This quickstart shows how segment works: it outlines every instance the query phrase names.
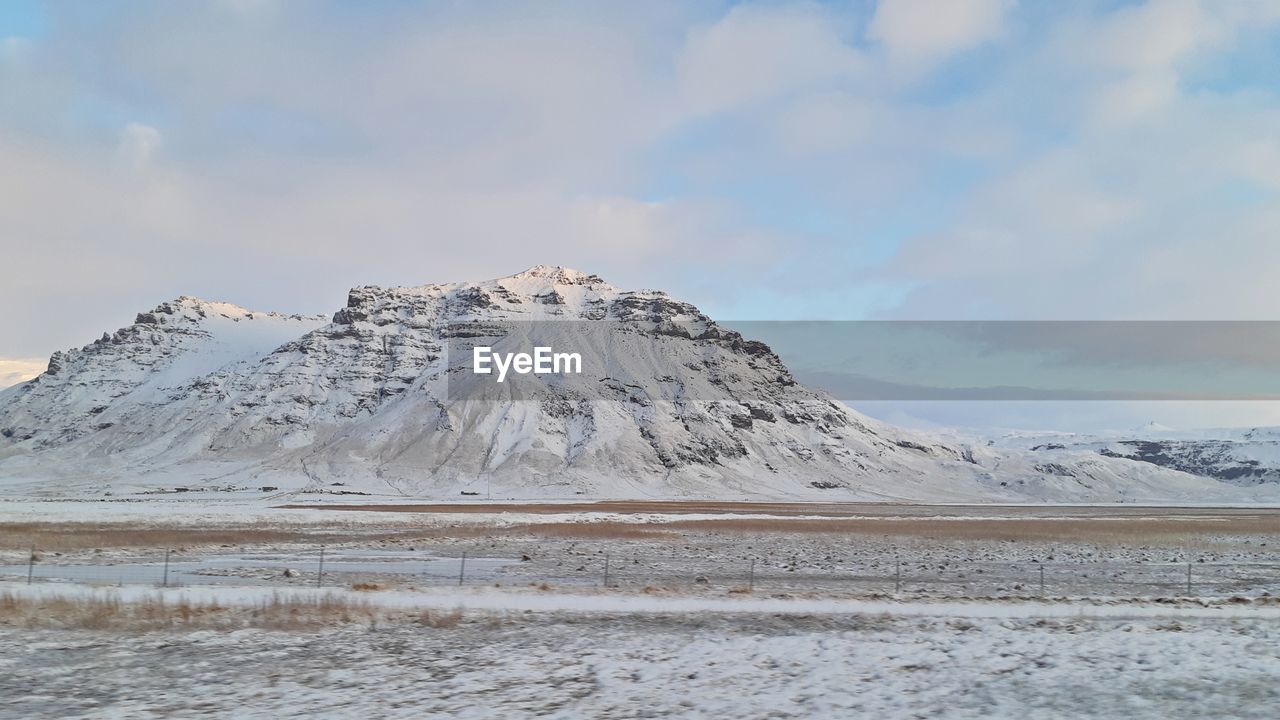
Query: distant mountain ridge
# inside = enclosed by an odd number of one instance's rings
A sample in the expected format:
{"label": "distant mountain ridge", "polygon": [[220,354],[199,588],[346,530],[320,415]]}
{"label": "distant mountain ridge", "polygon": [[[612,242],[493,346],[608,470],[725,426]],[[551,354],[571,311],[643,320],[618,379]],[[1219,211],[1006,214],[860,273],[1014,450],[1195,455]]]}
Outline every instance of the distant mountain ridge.
{"label": "distant mountain ridge", "polygon": [[[184,296],[138,316],[135,323],[77,350],[55,353],[45,374],[0,393],[0,488],[35,494],[88,494],[241,488],[243,492],[334,492],[449,499],[482,493],[494,497],[645,497],[784,498],[939,501],[1244,501],[1263,497],[1272,486],[1245,488],[1114,454],[990,447],[901,430],[856,413],[824,394],[799,385],[771,348],[720,327],[695,307],[656,290],[622,291],[595,275],[560,267],[538,266],[501,279],[399,288],[357,287],[331,317],[261,313]],[[505,386],[478,386],[474,396],[448,391],[459,375],[446,356],[459,326],[471,334],[500,333],[504,322],[608,323],[628,332],[605,368],[579,386],[549,383],[518,399]]]}
{"label": "distant mountain ridge", "polygon": [[994,440],[994,444],[1002,448],[1050,453],[1058,451],[1091,452],[1105,457],[1129,459],[1198,476],[1218,479],[1233,486],[1248,487],[1280,483],[1280,428],[1268,427],[1179,430],[1153,422],[1128,432],[1087,434],[1051,433],[1007,435]]}

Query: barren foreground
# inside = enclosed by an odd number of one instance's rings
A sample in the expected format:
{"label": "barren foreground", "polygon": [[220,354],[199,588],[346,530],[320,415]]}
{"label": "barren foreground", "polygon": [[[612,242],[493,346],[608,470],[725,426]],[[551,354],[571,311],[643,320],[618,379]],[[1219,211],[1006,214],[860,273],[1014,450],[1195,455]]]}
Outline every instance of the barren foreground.
{"label": "barren foreground", "polygon": [[543,505],[331,506],[320,508],[251,508],[218,514],[204,504],[32,504],[23,512],[0,512],[0,580],[77,581],[105,584],[340,586],[369,582],[402,589],[441,584],[549,585],[721,593],[735,589],[863,595],[881,593],[953,598],[1017,596],[1073,597],[1280,596],[1280,512],[1273,508],[963,507],[717,503],[593,503]]}
{"label": "barren foreground", "polygon": [[269,509],[223,516],[150,510],[102,523],[79,511],[39,512],[0,515],[0,718],[129,717],[751,718],[902,717],[1273,717],[1280,673],[1280,515],[1269,509],[940,509],[732,507],[592,507],[377,510]]}
{"label": "barren foreground", "polygon": [[790,615],[755,613],[715,614],[614,614],[470,612],[447,622],[384,621],[340,623],[321,630],[155,630],[140,632],[0,628],[0,718],[195,717],[279,718],[284,716],[459,718],[531,717],[576,718],[698,717],[716,718],[885,717],[1272,717],[1280,694],[1280,628],[1274,619],[1077,619],[908,617],[880,614]]}

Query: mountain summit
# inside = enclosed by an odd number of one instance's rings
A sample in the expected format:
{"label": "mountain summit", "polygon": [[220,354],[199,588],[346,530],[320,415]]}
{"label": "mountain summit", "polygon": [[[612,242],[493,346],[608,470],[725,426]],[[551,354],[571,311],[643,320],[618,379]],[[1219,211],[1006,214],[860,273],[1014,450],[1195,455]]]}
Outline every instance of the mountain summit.
{"label": "mountain summit", "polygon": [[[542,265],[496,280],[392,288],[356,287],[333,316],[285,316],[184,297],[138,315],[135,323],[77,350],[54,354],[46,374],[0,393],[0,482],[38,492],[107,492],[226,487],[444,498],[484,493],[494,497],[652,497],[964,500],[1001,499],[1113,500],[1213,495],[1221,484],[1121,458],[1060,456],[1044,464],[1031,454],[942,441],[878,423],[795,381],[772,349],[719,326],[695,307],[655,290],[625,291],[577,270]],[[569,344],[589,344],[584,329],[610,331],[579,378],[527,381],[520,389],[469,374],[464,353],[532,332]]]}

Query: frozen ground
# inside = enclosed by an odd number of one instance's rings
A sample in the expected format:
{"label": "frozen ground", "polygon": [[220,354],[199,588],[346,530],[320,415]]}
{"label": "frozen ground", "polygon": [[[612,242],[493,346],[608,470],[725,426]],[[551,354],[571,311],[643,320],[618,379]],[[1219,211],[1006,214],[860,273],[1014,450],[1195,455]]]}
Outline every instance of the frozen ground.
{"label": "frozen ground", "polygon": [[[456,582],[466,554],[466,583],[548,584],[572,588],[600,586],[721,594],[744,585],[771,592],[852,594],[891,593],[925,597],[1067,596],[1071,597],[1280,596],[1280,513],[1273,509],[1075,508],[923,508],[919,506],[763,508],[726,508],[726,512],[628,512],[532,507],[525,511],[366,512],[170,504],[163,513],[148,505],[87,503],[0,503],[0,577],[25,579],[30,549],[39,551],[34,578],[149,584],[161,582],[166,551],[170,551],[170,581],[185,585],[246,583],[304,587],[316,584],[322,546],[327,551],[326,586],[368,581],[404,588]],[[94,508],[111,521],[89,523]]]}
{"label": "frozen ground", "polygon": [[1044,606],[902,609],[913,614],[848,607],[842,612],[782,613],[742,608],[736,612],[693,611],[652,601],[620,612],[601,604],[593,611],[468,610],[455,627],[429,627],[407,622],[338,625],[321,631],[169,630],[140,632],[0,628],[0,718],[284,717],[571,718],[1087,717],[1272,717],[1280,694],[1280,622],[1264,608],[1243,608],[1214,619],[1211,608],[1183,614],[1175,608],[1148,608],[1148,617],[1124,617],[1135,608],[1112,608],[1096,617],[1043,617]]}
{"label": "frozen ground", "polygon": [[[1274,513],[1126,509],[1120,517],[1106,510],[867,510],[844,514],[544,512],[375,513],[298,510],[159,512],[145,506],[96,524],[91,507],[34,504],[0,507],[0,563],[19,567],[38,539],[42,569],[147,568],[121,588],[90,587],[67,577],[27,585],[22,574],[0,578],[0,612],[7,596],[27,602],[55,597],[117,597],[134,607],[161,593],[169,602],[218,603],[245,619],[280,595],[343,598],[378,609],[317,627],[276,629],[270,624],[102,626],[61,622],[56,611],[34,623],[0,614],[0,718],[289,717],[563,718],[1100,717],[1273,717],[1280,689],[1280,601],[1280,575],[1268,575],[1280,537]],[[415,571],[435,561],[449,577],[464,552],[478,574],[462,589]],[[165,548],[174,548],[173,567],[184,587],[158,591],[153,584]],[[320,542],[327,550],[326,591],[311,590]],[[1194,565],[1196,600],[1181,600],[1186,563]],[[461,608],[460,622],[420,622],[421,612],[447,613]],[[1039,566],[1048,567],[1048,601],[1036,599]],[[1219,567],[1246,568],[1241,578],[1213,578]],[[376,582],[386,589],[360,593],[349,589],[352,582]],[[901,591],[895,594],[891,578],[898,561],[905,565]],[[1146,578],[1142,585],[1118,583],[1116,575]],[[756,588],[745,591],[753,559]],[[611,587],[601,588],[607,558]],[[476,567],[478,557],[506,561]]]}

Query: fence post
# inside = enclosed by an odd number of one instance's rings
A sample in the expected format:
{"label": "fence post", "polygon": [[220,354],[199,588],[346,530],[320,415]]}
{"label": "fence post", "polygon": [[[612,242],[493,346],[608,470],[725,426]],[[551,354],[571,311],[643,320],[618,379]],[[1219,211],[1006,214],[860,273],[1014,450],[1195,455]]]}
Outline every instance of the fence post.
{"label": "fence post", "polygon": [[458,579],[458,585],[462,586],[464,581],[466,561],[466,553],[464,550],[461,555],[460,564],[459,574]]}
{"label": "fence post", "polygon": [[325,549],[323,545],[320,548],[319,562],[316,587],[319,588],[322,586],[324,562]]}
{"label": "fence post", "polygon": [[1186,591],[1188,597],[1190,597],[1192,593],[1192,564],[1188,561],[1187,568]]}
{"label": "fence post", "polygon": [[1045,594],[1045,571],[1044,566],[1042,563],[1039,567],[1039,573],[1040,595],[1042,598]]}
{"label": "fence post", "polygon": [[606,552],[604,559],[604,566],[603,587],[608,589],[609,585],[609,580],[610,558]]}
{"label": "fence post", "polygon": [[27,585],[31,585],[33,580],[34,567],[36,556],[36,550],[34,546],[32,546],[29,556],[28,581]]}
{"label": "fence post", "polygon": [[163,587],[167,588],[168,586],[169,564],[171,549],[166,548],[165,554],[163,575],[162,584]]}
{"label": "fence post", "polygon": [[754,588],[754,570],[756,562],[754,558],[750,560],[749,576],[748,581],[748,588],[749,592],[753,592]]}
{"label": "fence post", "polygon": [[895,595],[901,592],[901,561],[895,558]]}

